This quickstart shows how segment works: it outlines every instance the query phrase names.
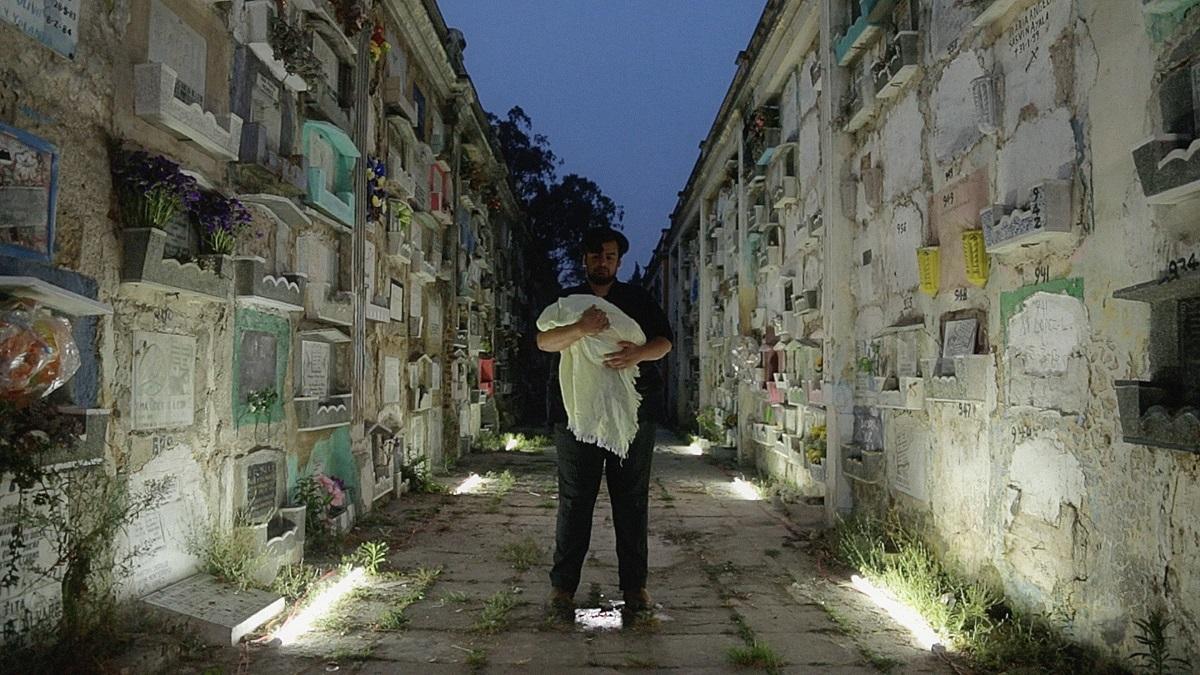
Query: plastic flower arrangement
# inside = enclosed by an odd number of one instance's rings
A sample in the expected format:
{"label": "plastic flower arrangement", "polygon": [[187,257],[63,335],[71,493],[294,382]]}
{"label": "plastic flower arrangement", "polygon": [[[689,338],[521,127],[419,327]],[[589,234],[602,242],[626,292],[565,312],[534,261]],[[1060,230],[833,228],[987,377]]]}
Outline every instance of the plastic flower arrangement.
{"label": "plastic flower arrangement", "polygon": [[387,205],[388,201],[385,185],[387,177],[387,168],[385,163],[377,157],[369,157],[367,163],[368,190],[370,201],[370,210],[369,219],[374,220],[380,220],[387,212]]}
{"label": "plastic flower arrangement", "polygon": [[190,209],[200,198],[200,192],[195,179],[182,173],[178,164],[160,156],[151,155],[143,151],[118,150],[114,155],[111,168],[113,182],[118,194],[118,207],[123,225],[127,227],[161,227],[183,209]]}
{"label": "plastic flower arrangement", "polygon": [[370,40],[369,48],[369,52],[372,62],[378,62],[382,57],[388,53],[390,49],[390,45],[386,40],[383,24],[377,22],[374,26]]}
{"label": "plastic flower arrangement", "polygon": [[332,508],[342,508],[345,504],[345,483],[339,478],[318,473],[313,476],[316,482],[326,493],[328,497],[328,506]]}
{"label": "plastic flower arrangement", "polygon": [[201,195],[199,200],[192,206],[192,212],[200,231],[201,238],[209,252],[217,254],[229,254],[233,253],[238,237],[252,220],[248,210],[241,201],[235,198],[227,198],[215,192],[208,192]]}

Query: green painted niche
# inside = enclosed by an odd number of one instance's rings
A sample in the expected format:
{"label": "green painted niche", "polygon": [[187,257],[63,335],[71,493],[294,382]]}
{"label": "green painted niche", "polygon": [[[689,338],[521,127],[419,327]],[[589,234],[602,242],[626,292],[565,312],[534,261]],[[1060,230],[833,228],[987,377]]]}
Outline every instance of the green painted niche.
{"label": "green painted niche", "polygon": [[[233,408],[236,427],[254,424],[272,424],[284,420],[284,380],[287,369],[292,327],[287,319],[253,310],[238,308],[235,317],[233,380]],[[248,398],[251,393],[273,388],[277,395],[267,414],[257,414],[250,411]]]}
{"label": "green painted niche", "polygon": [[1051,294],[1066,294],[1083,301],[1084,284],[1082,278],[1070,278],[1068,279],[1058,279],[1039,284],[1025,286],[1012,291],[1002,292],[1000,296],[1001,316],[1001,331],[1006,334],[1008,323],[1013,314],[1019,311],[1025,301],[1034,294],[1040,292]]}

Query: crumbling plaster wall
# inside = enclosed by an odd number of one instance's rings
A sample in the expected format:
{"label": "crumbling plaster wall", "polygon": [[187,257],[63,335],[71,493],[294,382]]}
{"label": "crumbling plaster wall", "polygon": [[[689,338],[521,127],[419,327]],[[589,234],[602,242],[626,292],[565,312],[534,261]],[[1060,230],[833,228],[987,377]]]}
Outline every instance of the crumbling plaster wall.
{"label": "crumbling plaster wall", "polygon": [[[866,340],[900,317],[909,297],[928,334],[937,339],[943,314],[969,308],[987,312],[986,333],[997,367],[985,403],[926,403],[931,437],[927,467],[928,502],[894,491],[894,501],[928,528],[956,565],[1001,584],[1019,605],[1050,614],[1078,639],[1127,653],[1133,648],[1133,620],[1164,604],[1178,621],[1181,643],[1194,655],[1200,643],[1200,528],[1193,517],[1200,502],[1200,463],[1195,455],[1123,443],[1112,381],[1148,378],[1149,310],[1143,305],[1111,298],[1114,289],[1158,278],[1168,259],[1198,251],[1195,200],[1176,207],[1147,206],[1129,150],[1155,131],[1158,103],[1152,87],[1156,58],[1169,47],[1152,40],[1138,2],[1036,0],[989,31],[975,31],[950,2],[938,0],[925,9],[923,74],[897,102],[885,105],[876,124],[859,133],[850,170],[856,174],[866,155],[883,167],[883,196],[877,206],[858,188],[854,284],[857,306],[854,335]],[[960,295],[944,286],[934,299],[915,292],[913,241],[897,231],[899,222],[934,244],[927,197],[980,166],[988,170],[992,202],[1020,207],[1030,186],[1052,177],[1074,180],[1073,237],[991,257],[989,283]],[[1001,129],[991,137],[980,132],[969,93],[971,80],[989,71],[1002,76]],[[1002,294],[1040,285],[1047,291],[1013,303]],[[1194,36],[1200,21],[1195,11],[1173,35]],[[922,176],[907,161],[918,141],[925,159]],[[1053,285],[1058,280],[1079,280],[1074,294]],[[870,248],[872,264],[862,265],[861,254]]]}

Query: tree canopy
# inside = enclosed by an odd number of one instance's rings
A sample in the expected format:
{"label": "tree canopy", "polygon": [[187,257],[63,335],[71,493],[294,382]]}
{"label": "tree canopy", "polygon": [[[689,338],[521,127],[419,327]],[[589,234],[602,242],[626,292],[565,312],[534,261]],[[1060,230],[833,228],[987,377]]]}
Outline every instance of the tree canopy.
{"label": "tree canopy", "polygon": [[489,114],[507,164],[513,189],[528,216],[531,235],[524,255],[531,269],[526,270],[534,289],[541,294],[549,294],[564,285],[583,281],[581,240],[586,229],[606,226],[618,229],[622,227],[623,211],[594,181],[574,173],[559,178],[556,171],[563,161],[551,150],[547,136],[533,132],[532,119],[518,106],[511,109],[504,118]]}

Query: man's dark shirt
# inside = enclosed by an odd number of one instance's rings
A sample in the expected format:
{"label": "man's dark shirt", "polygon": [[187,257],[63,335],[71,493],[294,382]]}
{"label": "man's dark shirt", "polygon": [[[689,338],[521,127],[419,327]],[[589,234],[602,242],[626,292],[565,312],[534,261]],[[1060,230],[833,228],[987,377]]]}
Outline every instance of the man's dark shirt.
{"label": "man's dark shirt", "polygon": [[[618,281],[615,281],[603,299],[613,304],[629,316],[640,326],[648,342],[658,337],[663,337],[673,342],[674,338],[667,317],[651,295],[643,288]],[[642,397],[639,417],[660,421],[665,411],[664,382],[660,361],[645,361],[638,364],[639,374],[635,387]],[[561,391],[558,379],[558,355],[556,355],[548,390],[551,422],[567,422],[567,416],[561,398]],[[596,295],[587,283],[562,290],[559,297],[581,294]]]}

